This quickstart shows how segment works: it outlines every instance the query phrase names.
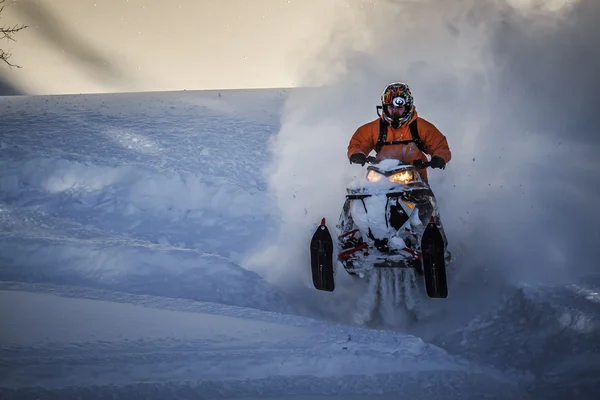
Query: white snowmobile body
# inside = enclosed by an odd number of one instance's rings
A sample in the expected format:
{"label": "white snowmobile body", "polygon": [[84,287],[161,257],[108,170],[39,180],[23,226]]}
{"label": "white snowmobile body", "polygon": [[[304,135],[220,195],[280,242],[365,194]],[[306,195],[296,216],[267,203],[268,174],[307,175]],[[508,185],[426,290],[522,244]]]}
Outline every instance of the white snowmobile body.
{"label": "white snowmobile body", "polygon": [[446,263],[448,259],[447,240],[443,230],[435,197],[428,184],[424,182],[415,167],[396,160],[389,159],[367,167],[367,173],[364,178],[356,179],[347,189],[346,200],[336,228],[337,234],[333,241],[336,248],[338,266],[342,265],[348,273],[362,277],[369,273],[373,268],[413,268],[418,275],[424,275],[428,297],[447,297]]}

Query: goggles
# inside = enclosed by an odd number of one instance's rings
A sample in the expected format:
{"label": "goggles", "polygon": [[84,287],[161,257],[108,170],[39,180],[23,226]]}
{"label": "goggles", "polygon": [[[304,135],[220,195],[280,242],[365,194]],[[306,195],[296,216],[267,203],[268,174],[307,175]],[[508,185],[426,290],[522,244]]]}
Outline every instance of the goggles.
{"label": "goggles", "polygon": [[402,89],[398,88],[394,88],[386,92],[383,96],[383,105],[392,105],[396,107],[406,106],[408,102],[407,97],[408,99],[408,94],[403,91]]}
{"label": "goggles", "polygon": [[392,106],[397,107],[401,107],[406,105],[406,100],[402,97],[396,97],[392,99],[391,104]]}

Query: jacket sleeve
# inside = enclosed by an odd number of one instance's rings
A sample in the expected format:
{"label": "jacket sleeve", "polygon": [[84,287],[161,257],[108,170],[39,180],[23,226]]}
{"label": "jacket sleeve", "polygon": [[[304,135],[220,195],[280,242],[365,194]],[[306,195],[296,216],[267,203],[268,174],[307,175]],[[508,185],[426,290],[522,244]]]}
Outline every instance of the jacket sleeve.
{"label": "jacket sleeve", "polygon": [[350,140],[347,153],[348,158],[353,154],[358,153],[362,153],[368,155],[374,148],[375,144],[373,139],[372,130],[369,125],[370,124],[365,124],[357,129]]}
{"label": "jacket sleeve", "polygon": [[[447,164],[451,159],[451,152],[446,137],[432,124],[425,120],[421,120],[422,124],[420,124],[419,129],[421,133],[421,138],[424,143],[426,152],[432,156],[436,155],[442,157]],[[424,129],[420,129],[422,125]]]}

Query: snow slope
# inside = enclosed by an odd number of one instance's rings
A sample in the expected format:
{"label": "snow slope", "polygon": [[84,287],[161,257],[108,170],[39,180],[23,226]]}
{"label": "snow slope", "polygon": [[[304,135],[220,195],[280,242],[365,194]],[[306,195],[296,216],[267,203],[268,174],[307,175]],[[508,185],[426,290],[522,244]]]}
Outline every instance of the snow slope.
{"label": "snow slope", "polygon": [[[260,278],[236,265],[242,253],[259,244],[272,227],[265,187],[259,172],[266,153],[265,143],[276,127],[261,122],[244,120],[215,93],[214,96],[175,95],[141,96],[137,101],[132,95],[30,98],[7,98],[3,104],[1,147],[2,151],[0,184],[2,204],[0,214],[4,229],[0,246],[4,279],[61,283],[79,282],[94,286],[124,289],[131,292],[181,296],[248,306],[284,307],[283,301],[273,301],[275,293],[262,285]],[[239,279],[228,283],[221,276],[226,271]],[[174,280],[181,283],[173,294],[170,283]],[[209,290],[218,283],[218,290]],[[237,101],[246,102],[243,95]]]}
{"label": "snow slope", "polygon": [[[302,318],[205,303],[197,304],[181,301],[168,301],[170,310],[165,310],[166,300],[122,295],[120,304],[113,301],[65,298],[50,294],[1,291],[2,303],[16,304],[13,310],[2,313],[2,320],[10,322],[1,337],[4,343],[2,364],[4,396],[26,398],[37,396],[66,396],[142,398],[151,393],[152,398],[174,398],[196,394],[204,398],[281,395],[326,395],[414,393],[418,391],[429,398],[447,398],[448,391],[478,394],[493,392],[512,397],[518,394],[517,387],[492,369],[479,368],[415,337],[398,334],[339,326]],[[423,376],[433,381],[423,386]]]}
{"label": "snow slope", "polygon": [[[568,285],[476,285],[477,278],[458,277],[447,302],[438,305],[438,317],[389,330],[357,326],[351,312],[360,288],[340,277],[351,289],[334,294],[314,293],[302,260],[277,259],[257,269],[255,256],[272,243],[286,244],[273,254],[301,254],[307,242],[289,240],[309,237],[319,205],[342,204],[335,199],[289,193],[290,205],[272,185],[272,174],[285,172],[269,150],[280,131],[280,118],[291,91],[277,90],[228,91],[24,97],[0,97],[0,321],[0,398],[261,398],[267,396],[305,398],[499,398],[564,397],[594,394],[600,386],[598,302],[600,282],[594,275]],[[306,183],[306,171],[292,170],[287,184]],[[295,226],[281,226],[292,213],[299,223]],[[291,156],[302,166],[302,151]]]}

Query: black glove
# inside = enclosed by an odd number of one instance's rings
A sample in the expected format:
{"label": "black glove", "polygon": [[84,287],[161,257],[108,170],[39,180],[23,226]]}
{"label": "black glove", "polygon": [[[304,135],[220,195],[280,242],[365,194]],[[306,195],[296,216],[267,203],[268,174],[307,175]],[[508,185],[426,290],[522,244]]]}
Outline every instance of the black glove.
{"label": "black glove", "polygon": [[413,162],[413,166],[414,166],[418,169],[422,169],[427,167],[426,162],[420,159],[415,159]]}
{"label": "black glove", "polygon": [[445,169],[446,163],[442,157],[435,155],[431,157],[430,166],[432,168]]}
{"label": "black glove", "polygon": [[364,166],[366,162],[367,157],[362,153],[355,153],[350,156],[350,163],[359,164],[361,164],[361,166]]}

